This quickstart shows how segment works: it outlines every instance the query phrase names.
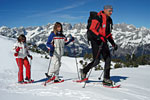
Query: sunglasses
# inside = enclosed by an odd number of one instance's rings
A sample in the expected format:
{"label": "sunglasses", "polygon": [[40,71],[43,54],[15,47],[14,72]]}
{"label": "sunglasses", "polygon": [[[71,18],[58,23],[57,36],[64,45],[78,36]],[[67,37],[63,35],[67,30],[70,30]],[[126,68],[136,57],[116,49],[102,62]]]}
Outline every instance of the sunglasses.
{"label": "sunglasses", "polygon": [[108,12],[113,12],[113,10],[108,10]]}

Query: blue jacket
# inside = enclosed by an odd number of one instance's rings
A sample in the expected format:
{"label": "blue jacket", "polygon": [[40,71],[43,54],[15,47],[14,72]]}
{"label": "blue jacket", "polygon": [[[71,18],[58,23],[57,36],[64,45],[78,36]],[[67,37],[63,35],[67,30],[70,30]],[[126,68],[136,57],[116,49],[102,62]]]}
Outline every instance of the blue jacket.
{"label": "blue jacket", "polygon": [[56,39],[60,39],[64,38],[64,44],[67,45],[75,39],[70,39],[68,42],[67,39],[62,33],[60,34],[55,34],[53,31],[48,38],[48,40],[46,44],[47,47],[50,48],[51,51],[54,51],[54,46],[55,48],[54,43],[55,38]]}
{"label": "blue jacket", "polygon": [[54,46],[53,39],[56,35],[53,33],[51,33],[48,38],[48,40],[46,44],[47,47],[50,48],[51,52],[52,51],[54,50]]}

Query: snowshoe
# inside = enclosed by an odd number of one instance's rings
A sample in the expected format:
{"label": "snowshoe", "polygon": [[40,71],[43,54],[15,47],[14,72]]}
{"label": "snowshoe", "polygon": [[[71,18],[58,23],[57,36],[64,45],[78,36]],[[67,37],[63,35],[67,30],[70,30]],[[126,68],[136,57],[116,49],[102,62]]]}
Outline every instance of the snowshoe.
{"label": "snowshoe", "polygon": [[72,82],[76,82],[79,83],[84,82],[88,80],[88,78],[84,78],[83,80],[76,80]]}
{"label": "snowshoe", "polygon": [[60,83],[65,81],[60,79],[58,80],[54,80],[53,84],[54,83]]}
{"label": "snowshoe", "polygon": [[62,80],[60,79],[56,80],[53,81],[55,82],[60,82]]}
{"label": "snowshoe", "polygon": [[28,83],[24,81],[20,81],[17,83],[22,84],[26,84]]}
{"label": "snowshoe", "polygon": [[47,79],[49,80],[46,80],[43,84],[45,87],[46,85],[46,84],[54,80],[55,80],[56,76],[52,76]]}
{"label": "snowshoe", "polygon": [[120,88],[121,85],[112,85],[114,86],[103,85],[104,87],[111,88]]}
{"label": "snowshoe", "polygon": [[29,79],[26,77],[25,79],[27,83],[33,83],[34,81],[35,80]]}
{"label": "snowshoe", "polygon": [[30,79],[25,82],[29,83],[33,83],[35,81],[31,79]]}

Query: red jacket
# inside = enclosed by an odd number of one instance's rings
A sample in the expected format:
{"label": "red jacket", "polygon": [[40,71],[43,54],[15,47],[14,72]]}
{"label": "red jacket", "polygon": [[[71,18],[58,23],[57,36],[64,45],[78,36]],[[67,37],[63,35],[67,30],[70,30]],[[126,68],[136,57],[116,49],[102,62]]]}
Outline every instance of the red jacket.
{"label": "red jacket", "polygon": [[[107,19],[107,16],[103,13],[105,12],[101,11],[98,13],[98,16],[101,16],[103,21],[102,22],[101,24],[98,20],[94,19],[92,21],[90,28],[91,31],[98,36],[100,36],[101,40],[103,40],[103,42],[106,42],[104,38],[107,38],[105,39],[109,40],[109,41],[113,46],[114,44],[114,40],[113,40],[111,32],[112,28],[112,20],[109,16]],[[99,27],[99,31],[98,29]]]}

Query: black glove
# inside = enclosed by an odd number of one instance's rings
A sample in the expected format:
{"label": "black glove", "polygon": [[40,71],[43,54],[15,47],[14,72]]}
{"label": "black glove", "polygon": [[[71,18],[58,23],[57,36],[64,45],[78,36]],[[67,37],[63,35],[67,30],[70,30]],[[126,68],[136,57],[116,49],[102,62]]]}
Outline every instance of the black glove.
{"label": "black glove", "polygon": [[69,42],[70,40],[71,42],[74,41],[74,38],[71,34]]}
{"label": "black glove", "polygon": [[50,56],[53,57],[54,51],[50,50]]}
{"label": "black glove", "polygon": [[32,55],[28,55],[28,57],[32,60],[33,59]]}
{"label": "black glove", "polygon": [[116,44],[114,44],[113,47],[115,51],[118,49],[118,45]]}

